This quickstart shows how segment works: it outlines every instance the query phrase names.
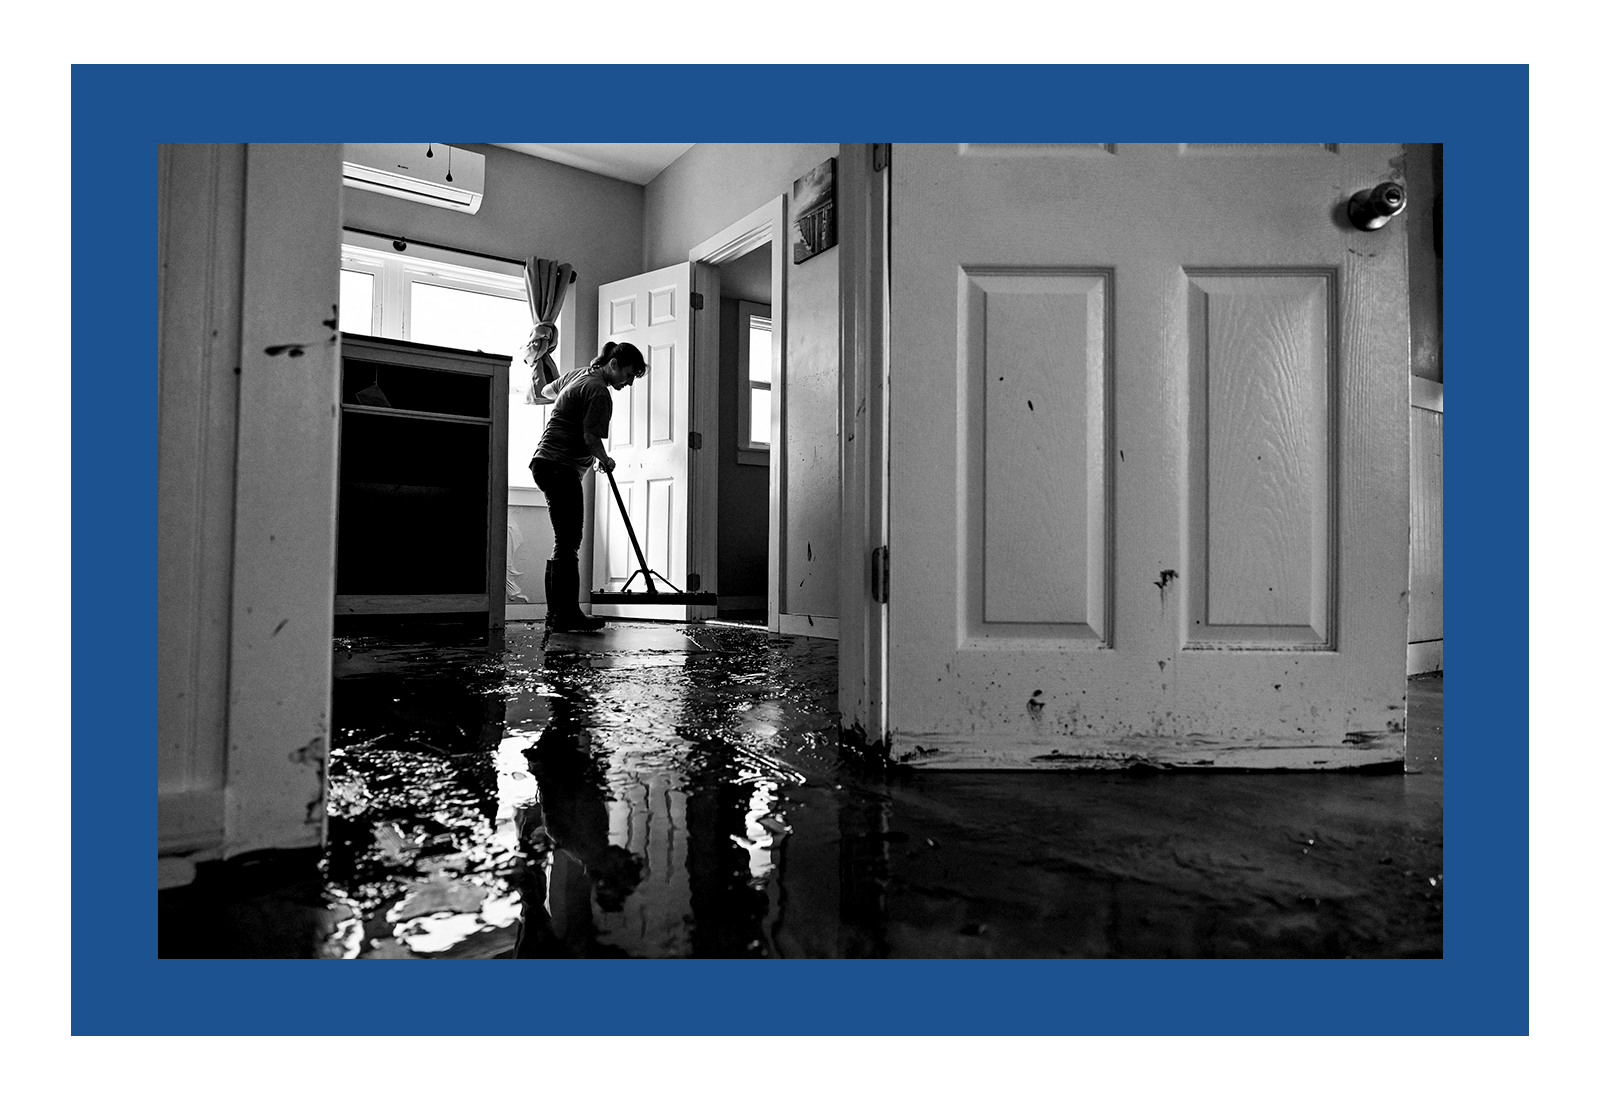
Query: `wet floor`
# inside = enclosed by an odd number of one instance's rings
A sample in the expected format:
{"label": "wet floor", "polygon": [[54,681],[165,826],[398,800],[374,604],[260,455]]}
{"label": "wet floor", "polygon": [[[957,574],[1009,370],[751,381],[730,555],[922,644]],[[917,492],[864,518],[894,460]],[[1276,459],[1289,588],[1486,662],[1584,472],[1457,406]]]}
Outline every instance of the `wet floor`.
{"label": "wet floor", "polygon": [[501,644],[445,635],[336,638],[328,845],[322,855],[203,867],[196,884],[161,894],[160,954],[350,958],[706,957],[1254,957],[1441,956],[1443,947],[1442,677],[1413,679],[1407,765],[1403,773],[959,773],[890,769],[838,739],[836,645],[736,625],[614,624],[599,635],[553,635],[544,649],[538,625],[510,624]]}

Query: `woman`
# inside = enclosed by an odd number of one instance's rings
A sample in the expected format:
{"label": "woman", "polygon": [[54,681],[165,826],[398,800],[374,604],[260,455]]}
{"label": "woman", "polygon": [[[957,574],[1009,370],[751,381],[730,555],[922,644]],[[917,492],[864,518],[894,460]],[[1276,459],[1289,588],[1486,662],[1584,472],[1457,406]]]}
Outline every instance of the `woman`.
{"label": "woman", "polygon": [[593,463],[608,473],[616,466],[604,447],[612,411],[611,389],[621,390],[646,373],[647,365],[638,349],[630,343],[607,343],[588,368],[559,378],[542,389],[543,396],[555,401],[530,465],[536,485],[545,493],[554,534],[554,556],[546,563],[545,582],[548,628],[557,632],[597,630],[604,626],[604,619],[587,616],[580,610],[578,552],[582,536],[584,515],[582,477]]}

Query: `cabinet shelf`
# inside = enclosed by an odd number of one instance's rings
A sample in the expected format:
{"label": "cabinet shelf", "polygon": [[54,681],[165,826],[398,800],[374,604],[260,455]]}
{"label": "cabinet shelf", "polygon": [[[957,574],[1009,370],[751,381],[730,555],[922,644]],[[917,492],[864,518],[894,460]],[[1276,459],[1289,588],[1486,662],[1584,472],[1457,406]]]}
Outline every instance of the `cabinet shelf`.
{"label": "cabinet shelf", "polygon": [[491,416],[474,416],[366,405],[350,403],[343,403],[340,409],[346,414],[368,415],[448,422],[490,424],[494,421]]}

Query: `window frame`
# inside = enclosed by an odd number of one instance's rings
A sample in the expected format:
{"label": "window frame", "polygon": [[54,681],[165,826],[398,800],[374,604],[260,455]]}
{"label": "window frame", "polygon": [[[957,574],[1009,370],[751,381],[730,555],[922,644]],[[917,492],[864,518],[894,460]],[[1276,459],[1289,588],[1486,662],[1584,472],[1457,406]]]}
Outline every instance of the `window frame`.
{"label": "window frame", "polygon": [[739,390],[738,462],[746,464],[770,465],[771,442],[760,442],[751,440],[752,419],[751,415],[752,391],[757,388],[772,391],[771,371],[775,369],[775,364],[769,365],[768,382],[753,381],[750,376],[750,335],[753,318],[766,318],[768,332],[772,330],[771,305],[740,300],[738,309],[739,327],[738,350]]}

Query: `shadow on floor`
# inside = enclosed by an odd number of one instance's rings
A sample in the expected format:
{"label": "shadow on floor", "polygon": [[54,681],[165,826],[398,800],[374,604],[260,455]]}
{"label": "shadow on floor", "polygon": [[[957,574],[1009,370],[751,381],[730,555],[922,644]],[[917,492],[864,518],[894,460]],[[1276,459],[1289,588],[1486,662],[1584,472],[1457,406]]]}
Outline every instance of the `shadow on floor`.
{"label": "shadow on floor", "polygon": [[1442,955],[1442,676],[1412,679],[1405,773],[1039,773],[894,770],[838,742],[836,643],[768,634],[743,625],[615,624],[600,635],[554,635],[543,650],[539,626],[510,625],[501,644],[462,634],[339,638],[336,642],[328,846],[323,854],[268,856],[203,867],[194,884],[160,893],[161,957],[492,958],[541,957],[1261,957],[1438,956]]}

